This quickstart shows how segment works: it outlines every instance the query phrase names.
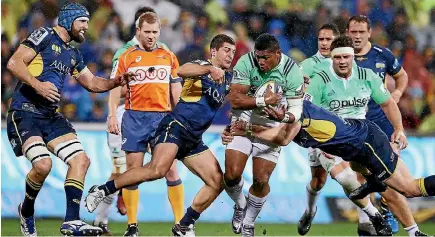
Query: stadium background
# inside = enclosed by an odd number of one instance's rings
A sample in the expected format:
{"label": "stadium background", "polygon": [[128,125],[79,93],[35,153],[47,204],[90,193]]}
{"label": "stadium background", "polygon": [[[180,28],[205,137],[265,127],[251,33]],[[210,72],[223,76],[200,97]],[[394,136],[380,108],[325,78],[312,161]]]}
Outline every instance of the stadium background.
{"label": "stadium background", "polygon": [[[91,0],[79,2],[87,7],[91,15],[88,34],[86,42],[78,46],[88,67],[97,75],[108,78],[111,71],[111,60],[114,52],[133,36],[134,29],[132,25],[134,12],[141,6],[147,5],[155,8],[162,22],[161,40],[176,54],[181,64],[194,59],[206,59],[208,41],[219,32],[235,37],[237,49],[235,62],[243,54],[253,49],[253,41],[261,33],[268,32],[277,36],[284,52],[299,62],[317,52],[317,29],[324,23],[335,22],[344,33],[347,19],[354,14],[366,14],[372,22],[372,42],[382,46],[389,47],[402,64],[409,77],[408,87],[399,104],[402,113],[404,125],[410,134],[410,145],[401,156],[416,178],[435,173],[435,56],[435,0],[412,1],[402,0],[275,0],[269,1],[257,0]],[[67,1],[57,0],[2,0],[1,5],[2,34],[1,39],[1,109],[2,126],[1,137],[2,199],[1,218],[17,218],[16,208],[24,194],[24,176],[30,168],[29,162],[23,158],[16,159],[8,142],[3,122],[6,116],[10,99],[17,81],[6,69],[6,63],[16,47],[31,31],[42,26],[52,26],[56,23],[58,10]],[[111,171],[110,157],[106,143],[105,123],[107,116],[107,103],[108,93],[100,94],[89,93],[72,78],[66,78],[60,110],[69,120],[75,123],[80,139],[92,161],[86,180],[86,190],[93,184],[105,182]],[[306,151],[294,144],[283,149],[282,155],[271,182],[271,195],[260,215],[259,222],[280,223],[297,222],[305,207],[305,186],[311,176],[307,161]],[[36,217],[63,217],[65,208],[63,182],[67,169],[60,160],[54,159],[53,169],[36,202]],[[357,217],[355,208],[345,197],[341,188],[333,181],[329,181],[323,190],[318,205],[319,211],[315,219],[315,223],[329,223],[337,221],[355,221]],[[166,184],[162,180],[140,186],[141,200],[139,210],[139,221],[172,222],[172,212],[166,197]],[[219,140],[220,125],[228,123],[228,104],[215,117],[214,126],[203,137],[222,165],[224,160],[224,149]],[[222,194],[214,204],[201,216],[201,221],[220,222],[229,222],[232,214],[232,203],[226,194]],[[417,222],[435,223],[435,199],[431,198],[411,200],[411,207],[414,211]],[[201,181],[195,177],[183,166],[178,166],[185,186],[186,206],[190,204],[193,196],[201,186]],[[249,162],[244,176],[246,183],[244,187],[246,192],[252,180]],[[110,216],[112,220],[124,221],[126,217],[120,217],[113,206]],[[82,208],[82,218],[91,222],[94,216]],[[388,79],[389,88],[394,88],[394,82]]]}

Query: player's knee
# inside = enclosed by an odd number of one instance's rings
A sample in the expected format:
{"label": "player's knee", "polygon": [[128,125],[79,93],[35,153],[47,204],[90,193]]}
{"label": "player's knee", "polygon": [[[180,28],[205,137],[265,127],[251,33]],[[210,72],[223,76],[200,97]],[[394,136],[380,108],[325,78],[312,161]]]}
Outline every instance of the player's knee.
{"label": "player's knee", "polygon": [[177,165],[173,165],[169,170],[165,176],[165,178],[169,181],[173,181],[178,180],[180,179],[178,173],[176,166]]}
{"label": "player's knee", "polygon": [[38,161],[33,164],[33,168],[36,172],[36,173],[40,178],[44,178],[48,176],[50,172],[52,167],[52,163],[51,159],[43,159]]}
{"label": "player's knee", "polygon": [[84,153],[80,155],[77,155],[74,159],[70,160],[68,164],[73,168],[75,168],[79,170],[85,171],[89,168],[90,164],[90,160]]}
{"label": "player's knee", "polygon": [[224,187],[223,182],[223,174],[218,172],[217,172],[211,176],[211,181],[209,185],[210,186],[214,189],[214,190],[219,191],[223,190]]}
{"label": "player's knee", "polygon": [[253,186],[254,190],[260,191],[264,189],[269,186],[268,185],[269,177],[267,177],[266,175],[262,175],[264,176],[254,177],[253,182]]}
{"label": "player's knee", "polygon": [[356,174],[350,167],[343,170],[339,173],[334,176],[336,177],[332,177],[348,192],[350,192],[354,190],[360,186],[360,184],[357,178]]}
{"label": "player's knee", "polygon": [[311,188],[315,191],[318,191],[322,189],[326,182],[327,178],[325,177],[312,177],[311,183],[310,184]]}
{"label": "player's knee", "polygon": [[236,184],[240,181],[242,174],[237,167],[231,167],[225,170],[224,178],[226,183],[230,182],[235,182]]}
{"label": "player's knee", "polygon": [[403,189],[401,193],[407,198],[421,197],[421,193],[419,188],[417,184],[413,183],[414,184],[406,185]]}

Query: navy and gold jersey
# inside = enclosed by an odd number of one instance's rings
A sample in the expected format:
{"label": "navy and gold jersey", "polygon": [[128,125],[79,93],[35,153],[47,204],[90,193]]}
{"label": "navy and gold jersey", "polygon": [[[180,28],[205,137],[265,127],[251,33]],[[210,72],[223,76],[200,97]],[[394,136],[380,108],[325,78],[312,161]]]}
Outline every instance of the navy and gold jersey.
{"label": "navy and gold jersey", "polygon": [[[358,66],[370,69],[376,73],[380,78],[384,83],[385,81],[386,74],[392,76],[398,73],[402,68],[398,60],[397,60],[389,49],[377,46],[378,45],[371,44],[371,48],[367,54],[363,55],[359,55],[355,56],[355,60]],[[385,119],[385,115],[379,105],[377,104],[371,99],[369,102],[368,107],[369,109],[365,117],[370,120],[374,120]]]}
{"label": "navy and gold jersey", "polygon": [[[65,78],[70,75],[77,79],[86,68],[82,56],[78,49],[67,43],[62,40],[54,28],[50,28],[42,27],[31,33],[22,43],[22,45],[35,51],[36,55],[27,67],[30,73],[37,79],[42,82],[48,81],[54,84],[57,88],[61,95]],[[55,112],[58,106],[57,102],[51,102],[38,94],[32,87],[21,82],[19,82],[16,87],[13,95],[10,110],[23,110],[40,114],[51,114]]]}
{"label": "navy and gold jersey", "polygon": [[[197,138],[200,138],[205,131],[209,128],[215,115],[220,107],[224,104],[226,95],[228,94],[232,77],[232,73],[226,72],[224,82],[220,85],[211,78],[210,74],[206,74],[195,78],[184,78],[184,82],[180,99],[173,111],[170,112],[170,115],[181,123],[190,133]],[[193,62],[202,65],[211,65],[211,63],[206,61],[198,60]]]}
{"label": "navy and gold jersey", "polygon": [[306,148],[319,148],[325,152],[345,158],[354,155],[354,151],[359,150],[362,146],[366,138],[368,130],[365,120],[349,119],[344,119],[326,110],[315,105],[309,101],[304,100],[303,113],[301,118],[302,126],[300,131],[294,139],[293,141],[299,145]]}

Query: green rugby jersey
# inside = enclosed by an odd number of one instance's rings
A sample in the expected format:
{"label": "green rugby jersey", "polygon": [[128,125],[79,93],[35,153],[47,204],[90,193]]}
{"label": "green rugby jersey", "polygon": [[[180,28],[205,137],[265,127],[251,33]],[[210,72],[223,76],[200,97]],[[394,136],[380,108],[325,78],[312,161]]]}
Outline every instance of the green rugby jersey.
{"label": "green rugby jersey", "polygon": [[[276,67],[268,72],[264,72],[260,71],[259,67],[254,55],[253,51],[242,56],[238,61],[234,68],[233,75],[232,84],[237,84],[250,86],[250,89],[247,95],[254,96],[258,88],[268,81],[274,81],[281,87],[284,95],[280,104],[287,104],[286,99],[300,98],[303,94],[303,85],[304,81],[302,73],[299,67],[294,60],[283,54],[282,55],[280,62]],[[256,124],[260,124],[270,126],[276,126],[280,123],[264,117],[262,110],[260,108],[252,110],[252,115],[250,111],[236,110],[232,110],[232,114],[238,117]]]}
{"label": "green rugby jersey", "polygon": [[276,67],[268,72],[264,72],[260,71],[253,52],[251,52],[242,56],[238,61],[234,68],[234,72],[232,82],[232,84],[237,84],[250,86],[249,95],[253,96],[255,92],[260,86],[269,81],[275,81],[280,85],[286,98],[290,99],[302,96],[303,92],[303,82],[304,82],[302,73],[299,67],[294,60],[283,54],[282,55],[280,62]]}
{"label": "green rugby jersey", "polygon": [[390,98],[390,94],[382,81],[372,70],[359,67],[354,62],[350,78],[346,79],[339,77],[334,71],[330,62],[326,62],[317,65],[316,67],[322,70],[314,74],[306,90],[305,99],[312,101],[313,103],[334,113],[344,118],[364,119],[367,111],[367,105],[371,96],[377,104],[381,104],[385,102]]}
{"label": "green rugby jersey", "polygon": [[318,52],[316,54],[308,58],[301,62],[300,67],[304,76],[312,77],[317,71],[315,67],[317,65],[325,61],[327,61],[331,59],[326,57],[325,57]]}

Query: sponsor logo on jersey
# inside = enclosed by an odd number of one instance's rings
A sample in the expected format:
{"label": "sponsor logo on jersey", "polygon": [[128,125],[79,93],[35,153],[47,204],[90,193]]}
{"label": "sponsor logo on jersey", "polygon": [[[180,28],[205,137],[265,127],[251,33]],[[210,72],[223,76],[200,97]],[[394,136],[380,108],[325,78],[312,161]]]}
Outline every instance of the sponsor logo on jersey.
{"label": "sponsor logo on jersey", "polygon": [[366,57],[356,57],[356,60],[360,61],[367,60],[369,59]]}
{"label": "sponsor logo on jersey", "polygon": [[375,66],[377,68],[382,68],[380,69],[385,68],[385,64],[383,63],[376,63]]}
{"label": "sponsor logo on jersey", "polygon": [[329,96],[336,95],[336,93],[333,89],[326,95]]}
{"label": "sponsor logo on jersey", "polygon": [[71,68],[67,66],[61,61],[56,60],[50,64],[50,66],[55,68],[61,72],[62,74],[67,75],[65,74],[70,74],[71,70]]}
{"label": "sponsor logo on jersey", "polygon": [[331,109],[332,110],[337,110],[342,108],[353,107],[364,107],[368,104],[369,100],[369,98],[358,98],[354,97],[353,99],[349,100],[334,100],[330,101],[329,106]]}
{"label": "sponsor logo on jersey", "polygon": [[58,45],[54,44],[52,45],[52,49],[56,55],[60,55],[61,53],[61,49]]}

